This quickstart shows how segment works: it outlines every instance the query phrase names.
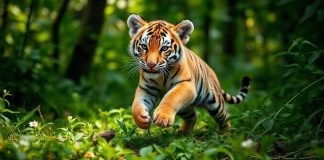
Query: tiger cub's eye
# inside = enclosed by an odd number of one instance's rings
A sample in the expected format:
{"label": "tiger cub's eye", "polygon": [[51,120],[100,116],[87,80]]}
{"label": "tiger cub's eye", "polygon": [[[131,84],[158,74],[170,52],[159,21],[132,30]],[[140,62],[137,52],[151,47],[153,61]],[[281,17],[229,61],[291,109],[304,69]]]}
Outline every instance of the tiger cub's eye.
{"label": "tiger cub's eye", "polygon": [[147,45],[145,44],[140,44],[141,48],[144,50],[148,50]]}
{"label": "tiger cub's eye", "polygon": [[161,51],[167,51],[169,48],[169,46],[163,46],[161,49]]}

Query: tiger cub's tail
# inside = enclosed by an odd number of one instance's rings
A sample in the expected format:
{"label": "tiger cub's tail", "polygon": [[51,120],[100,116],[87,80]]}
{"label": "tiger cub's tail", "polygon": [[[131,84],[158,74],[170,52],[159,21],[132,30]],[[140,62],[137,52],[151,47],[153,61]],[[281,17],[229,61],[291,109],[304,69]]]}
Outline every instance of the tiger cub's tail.
{"label": "tiger cub's tail", "polygon": [[230,104],[238,104],[244,100],[248,92],[248,91],[250,84],[250,78],[249,78],[245,76],[244,78],[243,76],[242,83],[242,87],[239,93],[235,96],[233,96],[227,93],[223,90],[222,89],[222,94],[225,101]]}

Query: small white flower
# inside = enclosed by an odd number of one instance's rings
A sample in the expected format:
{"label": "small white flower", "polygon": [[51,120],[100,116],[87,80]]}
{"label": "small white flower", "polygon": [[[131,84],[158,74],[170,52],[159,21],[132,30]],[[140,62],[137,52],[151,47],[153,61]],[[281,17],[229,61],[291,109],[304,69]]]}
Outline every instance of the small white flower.
{"label": "small white flower", "polygon": [[241,147],[246,148],[250,148],[254,147],[254,143],[255,144],[253,140],[249,139],[246,140],[241,143]]}
{"label": "small white flower", "polygon": [[35,128],[39,127],[38,126],[38,122],[34,120],[35,121],[29,122],[29,126]]}

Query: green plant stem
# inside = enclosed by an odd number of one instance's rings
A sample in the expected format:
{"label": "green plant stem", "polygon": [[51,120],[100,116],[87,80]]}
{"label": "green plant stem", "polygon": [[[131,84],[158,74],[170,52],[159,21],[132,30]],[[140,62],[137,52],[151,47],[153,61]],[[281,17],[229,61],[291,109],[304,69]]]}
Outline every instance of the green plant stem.
{"label": "green plant stem", "polygon": [[278,117],[277,116],[283,109],[285,107],[298,96],[302,93],[307,89],[317,83],[321,81],[322,80],[324,80],[324,77],[321,77],[321,78],[313,82],[304,88],[293,97],[283,106],[282,106],[278,112],[274,115],[274,118]]}
{"label": "green plant stem", "polygon": [[315,137],[317,138],[314,138],[318,140],[318,135],[320,128],[320,127],[322,124],[324,116],[324,114],[323,114],[320,122],[316,132],[316,136]]}
{"label": "green plant stem", "polygon": [[151,140],[152,138],[151,137],[150,128],[150,126],[147,130],[148,136]]}
{"label": "green plant stem", "polygon": [[[306,90],[315,84],[323,80],[324,80],[324,77],[322,77],[317,80],[311,83],[305,87],[294,96],[286,103],[285,104],[285,105],[280,108],[278,112],[274,113],[263,119],[260,121],[264,121],[272,117],[275,119],[284,108],[298,96]],[[265,133],[269,130],[266,130],[266,131],[262,133],[262,135],[267,134]],[[259,126],[255,126],[257,127],[252,127],[255,128],[251,130],[253,130]]]}

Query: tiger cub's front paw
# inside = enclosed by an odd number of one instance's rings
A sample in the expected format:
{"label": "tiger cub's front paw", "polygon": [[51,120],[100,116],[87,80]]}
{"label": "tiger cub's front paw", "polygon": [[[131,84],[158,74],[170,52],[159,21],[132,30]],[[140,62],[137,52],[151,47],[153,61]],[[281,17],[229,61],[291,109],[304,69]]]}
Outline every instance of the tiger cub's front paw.
{"label": "tiger cub's front paw", "polygon": [[169,127],[173,125],[175,117],[175,113],[172,111],[165,109],[158,109],[158,107],[154,114],[153,118],[153,122],[155,122],[155,124],[163,128]]}
{"label": "tiger cub's front paw", "polygon": [[140,113],[133,114],[133,119],[134,117],[135,122],[139,128],[145,129],[149,128],[151,121],[151,117],[150,117],[148,112],[146,111],[144,111]]}

